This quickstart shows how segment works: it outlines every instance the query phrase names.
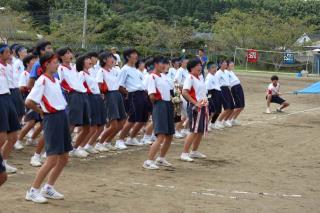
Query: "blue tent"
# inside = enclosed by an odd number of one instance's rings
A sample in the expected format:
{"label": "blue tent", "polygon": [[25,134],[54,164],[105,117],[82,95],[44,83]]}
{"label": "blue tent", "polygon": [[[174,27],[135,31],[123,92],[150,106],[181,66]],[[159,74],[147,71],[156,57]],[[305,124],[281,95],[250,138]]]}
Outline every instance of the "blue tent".
{"label": "blue tent", "polygon": [[320,94],[320,81],[318,82],[317,82],[311,85],[310,86],[300,90],[294,91],[295,94]]}

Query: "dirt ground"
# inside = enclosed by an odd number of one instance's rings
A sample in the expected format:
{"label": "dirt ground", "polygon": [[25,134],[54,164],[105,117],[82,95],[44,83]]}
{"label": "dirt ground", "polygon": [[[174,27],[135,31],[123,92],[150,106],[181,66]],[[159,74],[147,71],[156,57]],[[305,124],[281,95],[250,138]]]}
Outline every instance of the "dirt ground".
{"label": "dirt ground", "polygon": [[[320,132],[320,95],[293,95],[289,94],[282,96],[292,104],[285,113],[264,114],[265,106],[264,92],[269,80],[270,75],[240,74],[245,91],[247,108],[241,116],[242,126],[210,133],[202,142],[200,150],[209,157],[205,160],[198,160],[193,163],[188,163],[178,160],[183,144],[183,140],[175,140],[168,154],[168,160],[174,164],[174,168],[157,171],[147,171],[142,168],[142,164],[146,157],[148,147],[134,148],[121,152],[113,152],[100,154],[84,160],[71,159],[55,187],[65,195],[65,201],[52,201],[45,205],[37,205],[24,200],[25,193],[33,179],[37,169],[29,166],[29,160],[35,148],[29,147],[22,151],[14,151],[10,160],[19,170],[18,174],[10,175],[8,181],[0,190],[0,213],[21,212],[27,213],[50,212],[70,212],[74,213],[83,212],[144,212],[148,213],[159,212],[181,213],[186,212],[198,213],[207,212],[286,212],[290,213],[299,212],[319,212],[320,190],[320,148],[319,144]],[[315,80],[281,76],[282,92],[288,92],[306,86]]]}

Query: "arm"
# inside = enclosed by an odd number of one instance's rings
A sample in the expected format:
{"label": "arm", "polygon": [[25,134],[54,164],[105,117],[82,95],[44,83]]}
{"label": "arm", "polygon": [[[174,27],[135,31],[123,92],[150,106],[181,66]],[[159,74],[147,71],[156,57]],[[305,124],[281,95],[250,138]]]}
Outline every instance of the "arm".
{"label": "arm", "polygon": [[44,113],[41,108],[37,106],[37,105],[33,100],[29,99],[27,99],[25,103],[26,107],[33,110],[34,111],[40,114],[41,117],[43,117]]}

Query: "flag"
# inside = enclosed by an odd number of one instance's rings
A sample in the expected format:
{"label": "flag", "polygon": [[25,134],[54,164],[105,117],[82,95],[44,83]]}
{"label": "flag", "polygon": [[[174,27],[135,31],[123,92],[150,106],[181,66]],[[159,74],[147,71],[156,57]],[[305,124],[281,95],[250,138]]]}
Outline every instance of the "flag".
{"label": "flag", "polygon": [[256,63],[258,60],[258,56],[259,58],[258,51],[256,50],[251,49],[247,50],[247,62],[252,63]]}
{"label": "flag", "polygon": [[284,53],[284,64],[294,64],[295,62],[294,54],[289,52],[288,53]]}

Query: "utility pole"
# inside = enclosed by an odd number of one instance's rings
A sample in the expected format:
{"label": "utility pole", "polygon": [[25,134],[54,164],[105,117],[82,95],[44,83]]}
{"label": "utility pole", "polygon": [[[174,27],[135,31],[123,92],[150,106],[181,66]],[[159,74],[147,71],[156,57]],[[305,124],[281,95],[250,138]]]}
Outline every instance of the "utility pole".
{"label": "utility pole", "polygon": [[86,45],[85,44],[86,35],[87,21],[87,10],[88,0],[84,0],[84,11],[83,26],[83,32],[82,39],[82,43],[81,47],[84,49]]}

